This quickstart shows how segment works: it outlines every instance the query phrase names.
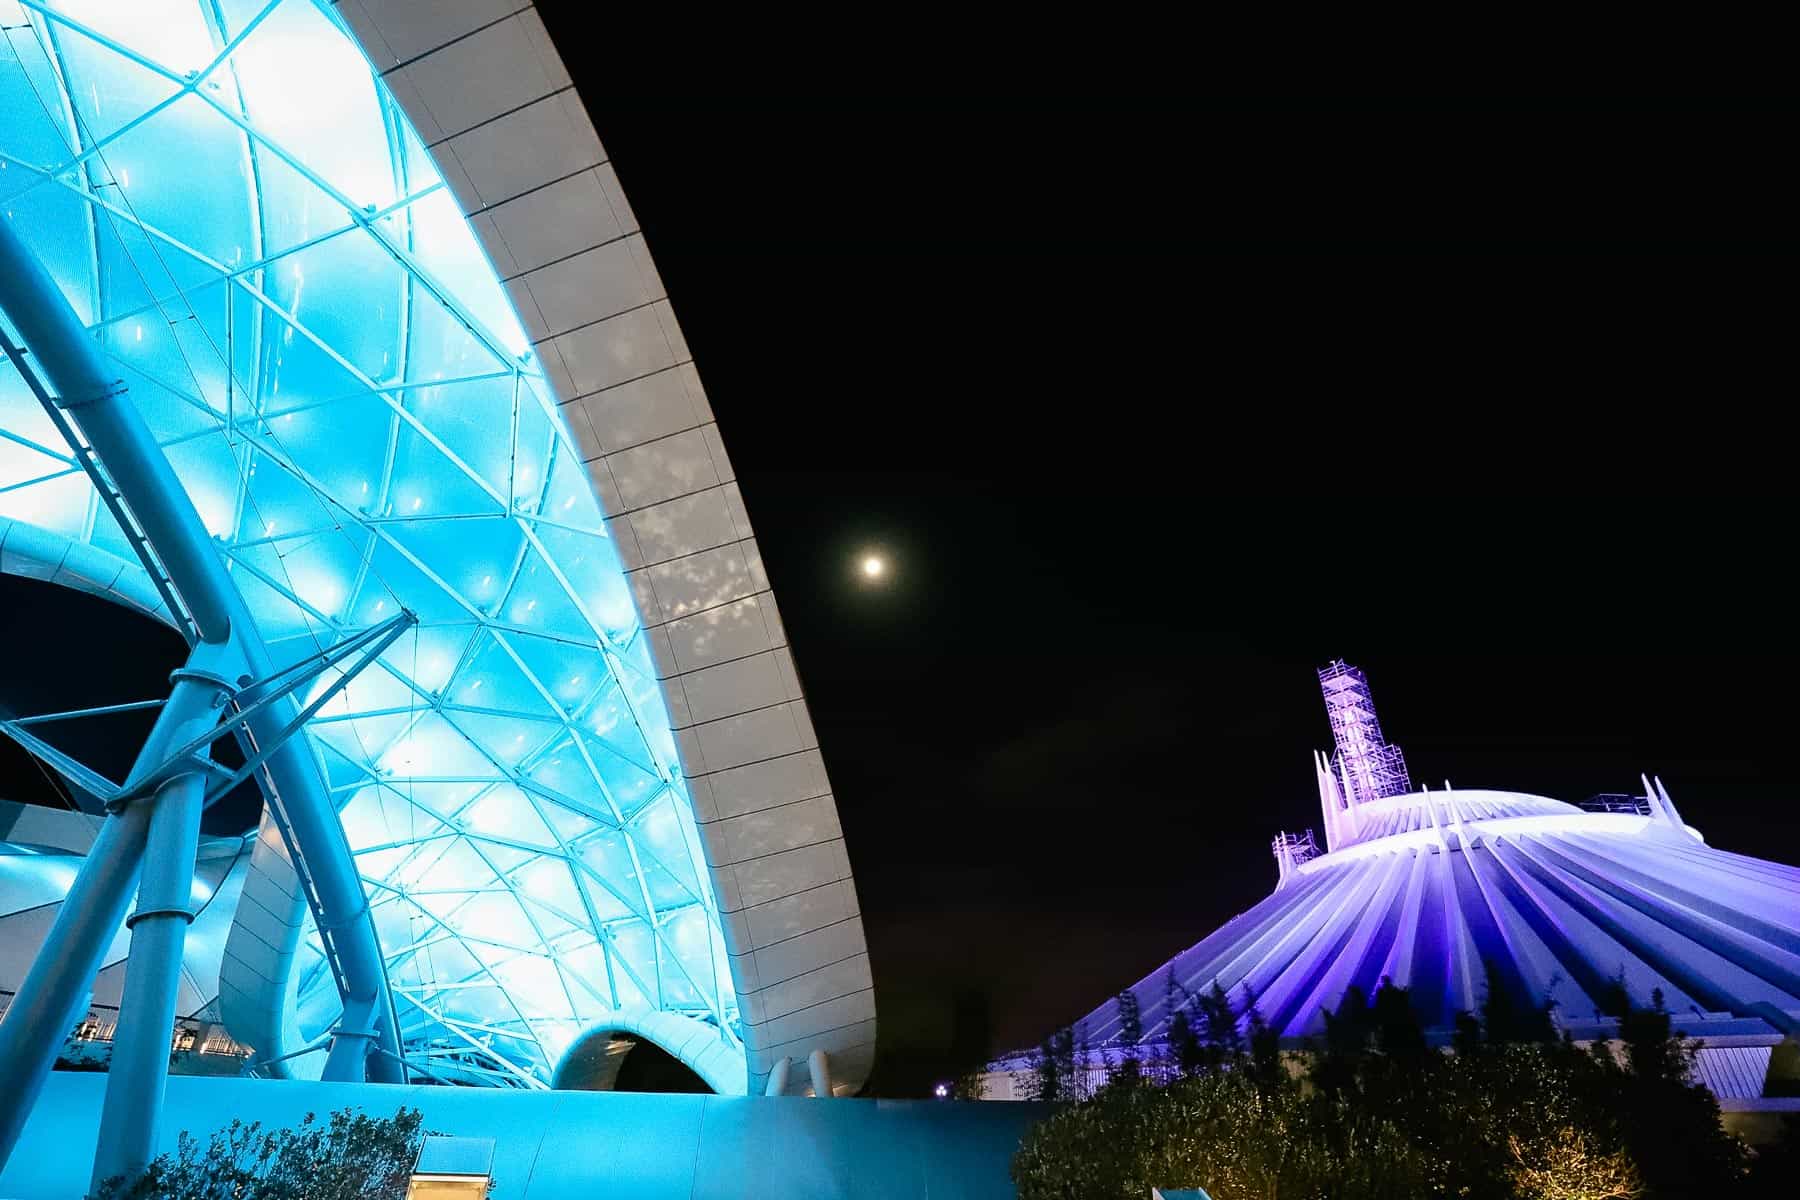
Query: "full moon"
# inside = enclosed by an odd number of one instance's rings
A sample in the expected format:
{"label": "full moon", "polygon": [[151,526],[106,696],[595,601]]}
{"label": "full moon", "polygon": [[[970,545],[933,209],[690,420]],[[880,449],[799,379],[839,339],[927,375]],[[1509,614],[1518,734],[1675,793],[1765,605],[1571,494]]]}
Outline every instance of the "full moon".
{"label": "full moon", "polygon": [[881,578],[886,572],[887,564],[879,555],[869,554],[863,557],[860,564],[860,570],[863,577],[869,580],[875,580]]}

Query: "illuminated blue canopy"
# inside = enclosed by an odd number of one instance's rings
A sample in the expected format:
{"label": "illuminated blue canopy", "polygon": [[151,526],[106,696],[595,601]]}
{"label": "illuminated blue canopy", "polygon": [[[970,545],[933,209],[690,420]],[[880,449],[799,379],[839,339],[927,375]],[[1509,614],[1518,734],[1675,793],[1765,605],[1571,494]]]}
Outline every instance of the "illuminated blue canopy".
{"label": "illuminated blue canopy", "polygon": [[[36,251],[117,368],[217,543],[273,654],[286,664],[409,608],[420,622],[312,722],[309,734],[367,888],[409,1052],[450,1045],[481,1061],[489,1077],[540,1085],[577,1034],[625,1014],[678,1014],[700,1022],[741,1060],[736,1003],[715,901],[645,635],[589,479],[506,293],[415,131],[329,7],[306,0],[0,0],[0,208]],[[133,551],[37,403],[9,366],[0,366],[0,515],[131,563]],[[316,947],[293,981],[303,1034],[323,1031],[337,993]]]}

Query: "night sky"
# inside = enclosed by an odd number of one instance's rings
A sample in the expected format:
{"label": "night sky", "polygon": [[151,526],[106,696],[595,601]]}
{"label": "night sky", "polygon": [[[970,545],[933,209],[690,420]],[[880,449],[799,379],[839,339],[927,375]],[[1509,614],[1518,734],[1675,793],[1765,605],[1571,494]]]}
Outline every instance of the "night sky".
{"label": "night sky", "polygon": [[[871,944],[883,1056],[873,1088],[900,1095],[1074,1019],[1272,888],[1271,834],[1320,824],[1308,752],[1330,744],[1313,669],[1339,655],[1367,668],[1388,735],[1404,747],[1416,779],[1582,798],[1659,772],[1686,819],[1726,848],[1800,862],[1793,615],[1791,184],[1777,155],[1793,116],[1749,101],[899,99],[624,96],[578,79],[682,320],[754,520],[837,796]],[[0,595],[15,680],[66,658],[21,626],[17,586]],[[863,587],[852,566],[871,545],[892,556],[892,583]]]}
{"label": "night sky", "polygon": [[[1421,779],[1526,790],[1574,800],[1659,772],[1684,814],[1720,844],[1800,862],[1800,796],[1793,784],[1792,437],[1770,409],[1791,407],[1790,273],[1792,184],[1769,153],[1793,115],[1738,103],[784,97],[625,96],[578,77],[693,348],[769,567],[837,795],[877,974],[882,1090],[916,1091],[967,1055],[1033,1043],[1268,893],[1275,879],[1269,836],[1320,822],[1308,751],[1330,745],[1313,669],[1339,654],[1369,669],[1382,717]],[[851,568],[865,545],[887,547],[898,571],[885,592],[860,587]]]}

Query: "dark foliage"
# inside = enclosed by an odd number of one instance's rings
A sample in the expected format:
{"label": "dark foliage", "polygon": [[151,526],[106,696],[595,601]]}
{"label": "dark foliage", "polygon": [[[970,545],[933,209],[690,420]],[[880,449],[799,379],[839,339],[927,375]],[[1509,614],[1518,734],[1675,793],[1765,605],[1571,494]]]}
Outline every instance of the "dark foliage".
{"label": "dark foliage", "polygon": [[1228,996],[1216,982],[1209,991],[1195,999],[1200,1022],[1201,1055],[1203,1068],[1210,1071],[1219,1070],[1243,1053],[1244,1045],[1238,1022],[1238,1015]]}
{"label": "dark foliage", "polygon": [[1200,1070],[1203,1064],[1203,1047],[1198,1030],[1200,1026],[1197,999],[1177,982],[1172,965],[1165,981],[1165,1004],[1170,1013],[1168,1039],[1170,1053],[1181,1075],[1190,1075]]}
{"label": "dark foliage", "polygon": [[1370,1118],[1340,1102],[1305,1093],[1298,1081],[1258,1083],[1247,1072],[1225,1071],[1179,1079],[1162,1088],[1136,1078],[1114,1081],[1087,1102],[1062,1112],[1027,1134],[1011,1168],[1020,1200],[1082,1200],[1149,1196],[1151,1187],[1204,1185],[1217,1200],[1239,1197],[1331,1196],[1351,1200],[1400,1200],[1418,1195],[1424,1177],[1413,1149],[1390,1123]]}
{"label": "dark foliage", "polygon": [[1660,995],[1647,1010],[1620,1005],[1618,1046],[1581,1047],[1555,1035],[1548,1007],[1522,1001],[1492,972],[1482,1012],[1459,1021],[1453,1047],[1429,1047],[1405,991],[1385,982],[1372,999],[1353,989],[1327,1018],[1323,1044],[1286,1056],[1252,1004],[1243,1038],[1221,991],[1198,998],[1193,1010],[1198,1028],[1178,1079],[1162,1088],[1135,1076],[1119,1078],[1094,1097],[1043,1122],[1025,1140],[1012,1168],[1021,1200],[1142,1197],[1152,1187],[1204,1187],[1218,1200],[1255,1196],[1404,1197],[1450,1196],[1476,1200],[1677,1200],[1800,1195],[1794,1138],[1754,1156],[1721,1126],[1716,1100],[1690,1078],[1695,1045],[1673,1032]]}
{"label": "dark foliage", "polygon": [[1025,1082],[1024,1090],[1028,1099],[1051,1102],[1081,1098],[1077,1063],[1085,1060],[1085,1047],[1078,1049],[1076,1032],[1066,1027],[1052,1033],[1040,1045],[1032,1059],[1031,1076]]}
{"label": "dark foliage", "polygon": [[1782,1134],[1774,1143],[1761,1147],[1752,1161],[1744,1191],[1744,1200],[1790,1200],[1800,1192],[1800,1117],[1789,1116],[1784,1120]]}
{"label": "dark foliage", "polygon": [[1116,999],[1119,1014],[1120,1030],[1119,1038],[1123,1048],[1123,1056],[1117,1067],[1118,1074],[1132,1079],[1140,1075],[1139,1048],[1143,1033],[1140,1005],[1135,994],[1129,987],[1119,992]]}
{"label": "dark foliage", "polygon": [[1259,1009],[1252,1004],[1248,1015],[1247,1066],[1252,1078],[1266,1085],[1276,1082],[1284,1075],[1278,1032],[1267,1024]]}
{"label": "dark foliage", "polygon": [[186,1132],[180,1135],[177,1154],[160,1156],[137,1180],[111,1179],[100,1190],[97,1200],[400,1200],[406,1193],[408,1181],[422,1141],[420,1111],[402,1108],[391,1118],[372,1118],[348,1108],[332,1114],[323,1125],[309,1112],[297,1128],[264,1131],[260,1123],[237,1120],[204,1143]]}

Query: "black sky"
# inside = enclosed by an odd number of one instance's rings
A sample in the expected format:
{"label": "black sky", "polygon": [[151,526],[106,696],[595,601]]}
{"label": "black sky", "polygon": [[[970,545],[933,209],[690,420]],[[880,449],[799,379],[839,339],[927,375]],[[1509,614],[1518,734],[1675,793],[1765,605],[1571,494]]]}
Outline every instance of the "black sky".
{"label": "black sky", "polygon": [[[668,96],[617,95],[599,77],[576,80],[644,228],[709,391],[775,585],[840,805],[876,969],[885,1090],[916,1090],[984,1039],[1001,1048],[1034,1042],[1264,895],[1273,882],[1269,835],[1319,822],[1307,751],[1329,743],[1312,669],[1341,654],[1369,668],[1385,721],[1423,778],[1581,798],[1655,771],[1716,843],[1796,860],[1790,478],[1792,185],[1771,152],[1794,114],[1753,102]],[[871,542],[895,553],[896,586],[874,594],[850,581],[851,555]]]}
{"label": "black sky", "polygon": [[[876,971],[884,1092],[915,1092],[971,1055],[1035,1041],[1255,901],[1273,885],[1270,834],[1319,823],[1307,752],[1329,744],[1312,668],[1340,654],[1368,668],[1385,723],[1421,778],[1579,798],[1659,772],[1688,819],[1728,847],[1800,862],[1794,771],[1792,188],[1780,158],[1794,114],[1752,101],[718,97],[616,95],[597,77],[577,81],[645,231],[717,413],[776,590],[841,810]],[[895,556],[894,586],[871,592],[851,580],[852,555],[873,543]]]}

